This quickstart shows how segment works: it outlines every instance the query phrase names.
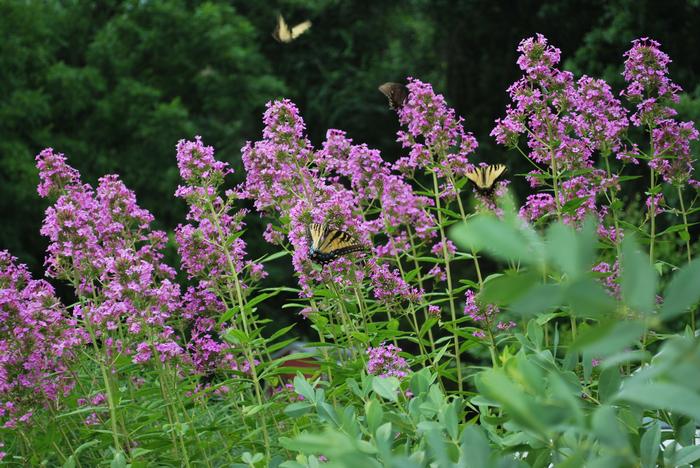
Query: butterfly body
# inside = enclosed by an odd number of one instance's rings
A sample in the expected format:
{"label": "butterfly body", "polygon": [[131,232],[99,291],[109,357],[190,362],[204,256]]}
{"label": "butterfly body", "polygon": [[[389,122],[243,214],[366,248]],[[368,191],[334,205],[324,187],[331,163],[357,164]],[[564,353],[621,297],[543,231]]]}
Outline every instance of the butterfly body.
{"label": "butterfly body", "polygon": [[290,28],[282,16],[278,14],[277,20],[277,24],[272,34],[273,38],[279,42],[284,43],[289,43],[298,38],[302,34],[310,28],[312,23],[308,20],[298,24]]}
{"label": "butterfly body", "polygon": [[506,166],[502,164],[498,164],[496,165],[490,165],[476,168],[473,170],[466,173],[466,177],[473,183],[478,191],[485,194],[489,194],[493,192],[496,182],[506,170]]}
{"label": "butterfly body", "polygon": [[389,105],[391,109],[398,109],[403,106],[404,102],[408,96],[408,89],[403,85],[399,83],[388,82],[381,85],[378,89],[387,97],[389,101]]}
{"label": "butterfly body", "polygon": [[366,248],[354,239],[351,235],[341,230],[329,228],[328,226],[315,223],[311,223],[307,228],[307,238],[309,249],[309,258],[314,262],[324,265],[334,260],[339,257],[350,253],[364,250]]}

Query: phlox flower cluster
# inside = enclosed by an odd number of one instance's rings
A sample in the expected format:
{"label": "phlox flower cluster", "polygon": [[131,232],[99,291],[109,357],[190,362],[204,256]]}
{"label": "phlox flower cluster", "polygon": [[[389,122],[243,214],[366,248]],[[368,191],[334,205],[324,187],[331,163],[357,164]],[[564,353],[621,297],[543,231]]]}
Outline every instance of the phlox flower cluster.
{"label": "phlox flower cluster", "polygon": [[[547,188],[546,192],[529,196],[519,214],[530,222],[553,213],[570,202],[576,205],[575,212],[563,215],[564,222],[579,222],[589,213],[602,219],[606,211],[600,208],[597,200],[606,188],[617,187],[614,178],[594,169],[594,157],[597,152],[606,157],[613,153],[628,160],[633,160],[637,148],[626,146],[623,139],[629,125],[626,111],[605,81],[585,76],[576,81],[570,72],[559,70],[560,50],[550,45],[545,37],[539,34],[521,42],[518,48],[520,55],[517,63],[525,74],[507,90],[514,104],[508,106],[504,118],[496,120],[496,125],[491,133],[498,143],[511,147],[520,147],[520,135],[526,135],[527,157],[541,167],[529,173],[528,180],[533,188]],[[579,174],[571,180],[560,180],[563,171],[575,171]],[[548,188],[556,184],[556,195]]]}
{"label": "phlox flower cluster", "polygon": [[187,320],[190,330],[190,339],[185,345],[189,362],[197,373],[201,375],[210,375],[220,370],[222,371],[239,370],[239,363],[235,357],[238,352],[232,345],[221,338],[230,324],[226,322],[219,323],[219,317],[226,312],[226,304],[215,294],[207,281],[201,281],[195,286],[190,286],[183,297],[183,318]]}
{"label": "phlox flower cluster", "polygon": [[[494,323],[497,330],[505,331],[515,327],[515,323],[511,321],[496,321],[495,316],[500,313],[500,309],[496,306],[492,304],[483,305],[479,303],[474,290],[468,289],[465,293],[465,299],[464,314],[469,316],[471,320],[488,329],[492,327]],[[486,335],[482,329],[477,329],[472,335],[479,338],[484,338]]]}
{"label": "phlox flower cluster", "polygon": [[456,116],[455,110],[447,106],[444,96],[435,93],[431,85],[409,76],[407,87],[409,92],[408,97],[398,111],[399,121],[406,129],[398,132],[398,141],[409,150],[409,155],[401,158],[395,164],[396,169],[411,174],[418,169],[425,169],[436,172],[440,175],[450,176],[463,175],[474,166],[467,159],[475,150],[478,144],[474,136],[463,129],[463,118]]}
{"label": "phlox flower cluster", "polygon": [[69,372],[69,366],[74,358],[76,347],[88,342],[87,335],[56,298],[52,286],[45,281],[32,279],[26,266],[17,264],[17,259],[5,251],[0,251],[0,424],[7,429],[30,422],[34,413],[52,405],[57,405],[60,398],[68,395],[76,384]]}
{"label": "phlox flower cluster", "polygon": [[620,297],[621,287],[619,283],[619,262],[616,260],[612,265],[607,262],[601,262],[595,265],[591,270],[601,275],[600,281],[606,288],[611,295],[619,299]]}
{"label": "phlox flower cluster", "polygon": [[[267,226],[265,237],[270,242],[280,243],[280,233],[285,232],[293,250],[292,262],[305,295],[310,293],[313,282],[329,281],[348,286],[361,282],[366,273],[344,257],[333,261],[321,271],[314,268],[308,258],[308,239],[307,226],[312,223],[324,224],[347,232],[379,256],[396,254],[407,247],[408,225],[419,237],[428,238],[433,235],[434,223],[426,209],[431,203],[429,199],[415,194],[411,185],[392,172],[391,166],[382,159],[380,153],[363,145],[355,145],[343,131],[330,129],[320,149],[315,151],[304,134],[305,125],[296,106],[289,100],[268,103],[264,118],[265,127],[262,140],[246,144],[242,151],[247,177],[242,191],[253,200],[258,210],[279,220],[287,220],[280,226]],[[378,298],[387,301],[391,292],[382,285],[396,284],[396,274],[389,267],[375,265],[368,270]],[[417,293],[408,287],[395,289],[392,294],[398,298],[416,297]],[[380,206],[379,215],[371,217],[363,213],[363,208],[370,205]],[[386,242],[373,247],[373,238],[380,230],[388,235]]]}
{"label": "phlox flower cluster", "polygon": [[697,182],[691,179],[694,170],[693,159],[690,148],[690,141],[698,139],[698,131],[692,121],[680,122],[675,119],[677,112],[672,106],[680,101],[679,94],[683,89],[668,77],[668,65],[671,61],[668,55],[661,51],[659,42],[646,38],[635,39],[631,49],[624,54],[626,59],[623,75],[628,85],[622,93],[632,103],[636,104],[636,109],[630,120],[634,125],[647,128],[651,134],[652,152],[649,166],[663,177],[667,183],[681,184],[687,181],[696,186]]}
{"label": "phlox flower cluster", "polygon": [[[303,290],[307,295],[314,281],[337,279],[331,268],[324,272],[315,271],[308,259],[308,245],[307,226],[312,223],[326,224],[331,227],[344,230],[367,244],[373,231],[371,223],[365,222],[360,215],[357,196],[332,177],[322,177],[320,171],[335,169],[345,173],[353,170],[350,162],[342,165],[327,156],[317,155],[304,133],[305,125],[296,106],[289,99],[268,103],[263,119],[265,126],[262,140],[253,143],[249,141],[242,150],[242,157],[246,172],[246,180],[242,188],[242,193],[253,200],[256,210],[280,220],[289,220],[279,227],[271,226],[267,231],[266,240],[280,242],[278,233],[285,232],[293,248],[292,262]],[[352,275],[352,264],[342,265],[343,261],[335,261],[335,273]],[[365,181],[355,180],[356,187],[372,190],[365,175]],[[366,160],[371,162],[372,152],[365,151]],[[361,170],[371,170],[360,165],[354,168]],[[333,147],[332,141],[325,146]]]}
{"label": "phlox flower cluster", "polygon": [[368,359],[367,368],[368,374],[383,377],[391,377],[402,378],[407,376],[410,369],[406,360],[398,354],[403,350],[392,344],[387,345],[383,344],[377,347],[368,347],[367,352]]}
{"label": "phlox flower cluster", "polygon": [[[162,348],[162,356],[174,356],[181,352],[167,323],[172,315],[180,313],[180,287],[174,282],[175,271],[163,261],[163,250],[167,240],[166,233],[149,228],[154,218],[148,211],[139,207],[134,194],[114,174],[101,177],[96,189],[81,183],[78,172],[68,165],[64,156],[48,148],[37,156],[40,180],[39,195],[55,197],[55,203],[47,209],[41,232],[50,242],[47,252],[47,275],[68,281],[75,287],[76,293],[81,299],[72,313],[100,337],[107,332],[122,328],[135,342],[141,339],[141,348],[153,346]],[[134,353],[137,348],[106,336],[102,343],[113,352]]]}
{"label": "phlox flower cluster", "polygon": [[208,279],[213,278],[224,278],[234,274],[243,278],[245,273],[255,282],[266,275],[261,265],[246,260],[246,244],[241,236],[244,226],[243,218],[247,214],[247,210],[233,210],[233,202],[239,197],[234,191],[228,191],[225,197],[220,196],[220,188],[226,176],[233,172],[226,163],[214,159],[214,147],[204,145],[201,139],[198,135],[194,141],[181,140],[177,145],[177,162],[180,174],[185,184],[178,187],[175,196],[185,199],[190,209],[186,218],[190,223],[178,225],[175,232],[182,266],[190,278]]}

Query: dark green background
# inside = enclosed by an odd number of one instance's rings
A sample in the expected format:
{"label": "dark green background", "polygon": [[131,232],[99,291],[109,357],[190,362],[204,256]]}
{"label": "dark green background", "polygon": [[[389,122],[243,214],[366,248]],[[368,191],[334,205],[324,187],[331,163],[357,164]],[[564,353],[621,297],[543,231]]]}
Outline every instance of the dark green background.
{"label": "dark green background", "polygon": [[[398,122],[376,87],[384,81],[399,81],[409,75],[431,82],[466,119],[466,128],[475,132],[480,144],[478,158],[510,163],[512,173],[518,173],[517,157],[494,145],[489,135],[494,119],[504,114],[507,86],[519,76],[515,50],[520,40],[540,31],[562,50],[565,69],[607,78],[618,92],[621,88],[622,55],[635,37],[653,36],[672,57],[671,75],[687,92],[680,106],[681,117],[696,119],[700,114],[700,3],[645,0],[522,2],[464,1],[340,1],[234,2],[66,1],[0,1],[0,248],[8,248],[37,273],[41,271],[46,241],[38,233],[46,202],[37,196],[34,155],[48,145],[64,153],[90,184],[106,173],[118,173],[137,194],[141,204],[156,215],[158,227],[170,230],[184,219],[184,203],[171,197],[178,183],[174,146],[179,139],[202,135],[206,143],[216,146],[218,156],[240,169],[240,150],[245,141],[259,138],[265,101],[285,96],[299,104],[313,144],[320,144],[327,128],[344,128],[354,140],[381,149],[388,160],[396,157],[400,147],[394,142]],[[294,23],[310,18],[313,28],[293,44],[278,44],[270,36],[278,12]],[[252,254],[257,257],[269,248],[258,235],[261,222],[253,215],[248,240]],[[278,262],[272,267],[272,284],[289,282],[288,262]],[[230,183],[240,182],[243,173],[239,170]]]}

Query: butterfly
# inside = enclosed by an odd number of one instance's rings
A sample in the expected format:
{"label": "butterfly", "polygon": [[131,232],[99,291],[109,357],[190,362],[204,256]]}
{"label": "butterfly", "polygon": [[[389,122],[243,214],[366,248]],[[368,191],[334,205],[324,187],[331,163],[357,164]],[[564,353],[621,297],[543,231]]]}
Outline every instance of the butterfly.
{"label": "butterfly", "polygon": [[476,168],[466,173],[466,177],[475,184],[477,191],[484,193],[490,193],[494,188],[494,184],[505,171],[507,166],[500,164],[496,165],[490,165]]}
{"label": "butterfly", "polygon": [[364,250],[365,246],[356,241],[351,235],[343,231],[337,229],[333,229],[323,224],[313,223],[307,226],[307,239],[309,246],[309,258],[315,262],[324,265],[334,260],[340,256],[350,253]]}
{"label": "butterfly", "polygon": [[273,38],[279,42],[288,43],[296,39],[312,26],[311,21],[307,20],[292,27],[291,30],[281,15],[278,15],[277,20],[277,24],[272,34]]}
{"label": "butterfly", "polygon": [[397,109],[401,107],[408,96],[408,89],[403,85],[398,83],[388,82],[381,85],[378,89],[387,97],[389,101],[389,105],[391,109]]}

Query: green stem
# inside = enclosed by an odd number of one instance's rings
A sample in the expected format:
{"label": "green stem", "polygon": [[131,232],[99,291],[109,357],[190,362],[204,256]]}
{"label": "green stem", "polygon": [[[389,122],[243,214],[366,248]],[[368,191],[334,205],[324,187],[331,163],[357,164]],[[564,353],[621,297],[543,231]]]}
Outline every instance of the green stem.
{"label": "green stem", "polygon": [[117,422],[117,415],[112,386],[105,364],[105,357],[101,351],[97,343],[94,331],[89,323],[89,320],[85,320],[86,329],[87,329],[97,356],[97,360],[100,368],[101,374],[107,395],[108,406],[110,414],[111,431],[115,450],[117,451],[121,451],[121,445],[119,439],[119,432]]}
{"label": "green stem", "polygon": [[687,214],[682,193],[680,186],[677,186],[677,190],[680,203],[681,207],[681,212],[683,220],[684,225],[685,237],[685,241],[687,256],[688,263],[692,262],[692,256],[690,246],[690,236],[688,226]]}
{"label": "green stem", "polygon": [[[690,246],[690,236],[688,226],[687,214],[682,193],[680,186],[677,186],[677,190],[680,203],[681,207],[681,212],[683,220],[685,232],[685,241],[687,256],[687,260],[689,264],[692,260],[692,256]],[[694,336],[696,328],[695,317],[695,307],[692,307],[689,313],[690,317],[690,326]]]}
{"label": "green stem", "polygon": [[649,212],[650,220],[650,243],[649,252],[650,262],[653,266],[654,262],[654,252],[656,233],[656,221],[655,223],[656,215],[655,196],[654,192],[655,184],[655,172],[652,168],[650,171],[650,214]]}
{"label": "green stem", "polygon": [[[416,270],[416,277],[420,288],[424,291],[423,283],[423,279],[421,273],[420,266],[417,259],[417,250],[413,238],[413,234],[409,226],[407,226],[409,241],[411,245],[414,267]],[[433,335],[431,326],[428,330],[428,335],[430,343],[431,352],[434,355],[436,349]],[[424,320],[428,322],[429,317],[427,312],[424,308]]]}
{"label": "green stem", "polygon": [[[655,197],[656,196],[655,191],[656,185],[655,172],[653,168],[650,168],[650,215],[650,239],[649,256],[651,265],[654,265],[654,252],[656,233],[656,225],[655,220],[656,216]],[[649,155],[652,160],[654,155],[653,130],[650,125],[649,130],[649,142],[650,146]]]}
{"label": "green stem", "polygon": [[463,388],[459,337],[457,332],[456,317],[456,309],[454,300],[450,265],[449,254],[447,250],[447,241],[443,225],[444,223],[441,208],[439,192],[439,186],[436,172],[432,172],[434,191],[434,196],[438,218],[438,223],[441,239],[443,255],[445,263],[447,286],[447,292],[449,300],[450,310],[452,322],[454,349],[456,363],[458,386],[459,392],[463,393]]}
{"label": "green stem", "polygon": [[[238,272],[233,261],[226,242],[226,237],[219,221],[219,217],[212,203],[208,198],[208,206],[222,243],[222,250],[225,255],[229,269],[233,277],[237,297],[234,299],[230,286],[227,288],[231,305],[238,304],[244,332],[249,338],[250,334],[247,319],[247,311],[245,307],[242,290],[238,276]],[[262,392],[256,369],[254,357],[247,343],[242,346],[246,360],[248,360],[254,387],[255,394],[258,405],[263,407]],[[270,457],[270,443],[265,412],[265,410],[261,410],[260,416],[266,455],[269,461]]]}

